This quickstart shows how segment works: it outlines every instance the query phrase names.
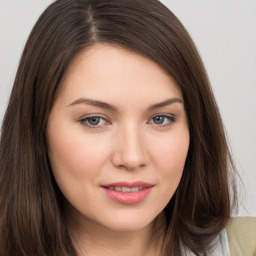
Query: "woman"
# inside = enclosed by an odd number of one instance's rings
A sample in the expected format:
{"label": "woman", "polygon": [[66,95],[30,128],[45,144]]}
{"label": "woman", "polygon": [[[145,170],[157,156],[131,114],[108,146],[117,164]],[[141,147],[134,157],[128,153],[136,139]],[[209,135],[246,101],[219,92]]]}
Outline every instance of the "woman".
{"label": "woman", "polygon": [[201,60],[190,37],[178,19],[163,5],[155,0],[57,0],[42,14],[32,31],[24,50],[17,73],[9,103],[3,122],[0,149],[0,206],[0,256],[41,255],[79,256],[88,255],[177,255],[210,255],[211,251],[218,255],[227,253],[225,228],[236,204],[236,192],[234,178],[234,171],[218,109]]}

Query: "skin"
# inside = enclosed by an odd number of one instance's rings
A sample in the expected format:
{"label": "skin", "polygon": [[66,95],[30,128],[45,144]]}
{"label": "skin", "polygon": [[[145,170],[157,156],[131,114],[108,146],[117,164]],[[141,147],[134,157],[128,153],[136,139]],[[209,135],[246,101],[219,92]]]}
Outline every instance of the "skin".
{"label": "skin", "polygon": [[[168,75],[155,63],[149,59],[121,47],[104,44],[95,44],[78,54],[71,63],[62,83],[62,87],[49,116],[47,131],[49,154],[54,176],[60,189],[70,205],[67,215],[69,229],[76,248],[80,255],[151,255],[154,251],[151,241],[154,223],[172,197],[176,190],[181,178],[189,146],[189,130],[181,92],[172,78]],[[152,184],[153,188],[149,195],[139,203],[128,205],[117,202],[108,197],[101,186],[108,183],[124,181],[130,182],[143,181]],[[110,104],[113,109],[98,105],[92,104],[84,99],[94,100]],[[91,125],[91,116],[99,116],[99,123]],[[152,106],[170,99],[174,101],[162,106]]]}

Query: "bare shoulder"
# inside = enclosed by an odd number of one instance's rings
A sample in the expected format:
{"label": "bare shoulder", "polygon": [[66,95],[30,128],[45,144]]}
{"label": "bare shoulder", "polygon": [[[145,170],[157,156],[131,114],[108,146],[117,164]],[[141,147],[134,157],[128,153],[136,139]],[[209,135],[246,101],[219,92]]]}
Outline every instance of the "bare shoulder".
{"label": "bare shoulder", "polygon": [[230,251],[231,256],[256,256],[256,217],[234,217],[232,218],[231,218],[226,228],[227,232],[228,239]]}

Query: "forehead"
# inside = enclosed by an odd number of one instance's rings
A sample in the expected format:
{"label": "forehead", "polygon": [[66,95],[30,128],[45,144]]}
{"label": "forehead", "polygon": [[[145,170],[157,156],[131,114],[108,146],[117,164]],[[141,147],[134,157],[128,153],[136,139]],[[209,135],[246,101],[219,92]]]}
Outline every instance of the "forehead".
{"label": "forehead", "polygon": [[145,100],[145,99],[158,101],[170,97],[174,96],[182,98],[181,92],[175,82],[158,64],[147,58],[139,54],[116,45],[102,44],[95,44],[90,47],[85,49],[76,56],[70,64],[63,80],[60,96],[65,97],[66,101],[74,100],[79,97],[96,98],[99,100],[113,100],[121,102],[126,99],[130,99]]}

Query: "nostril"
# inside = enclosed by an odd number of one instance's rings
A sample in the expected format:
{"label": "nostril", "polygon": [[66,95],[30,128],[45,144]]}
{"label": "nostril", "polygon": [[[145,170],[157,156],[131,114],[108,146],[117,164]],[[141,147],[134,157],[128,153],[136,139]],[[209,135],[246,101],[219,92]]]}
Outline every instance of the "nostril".
{"label": "nostril", "polygon": [[137,131],[136,132],[134,127],[128,130],[122,131],[122,134],[117,135],[114,140],[113,144],[114,146],[112,160],[115,167],[128,170],[135,170],[139,168],[142,168],[146,166],[148,161],[147,155],[144,146],[145,146],[143,142],[143,134]]}

